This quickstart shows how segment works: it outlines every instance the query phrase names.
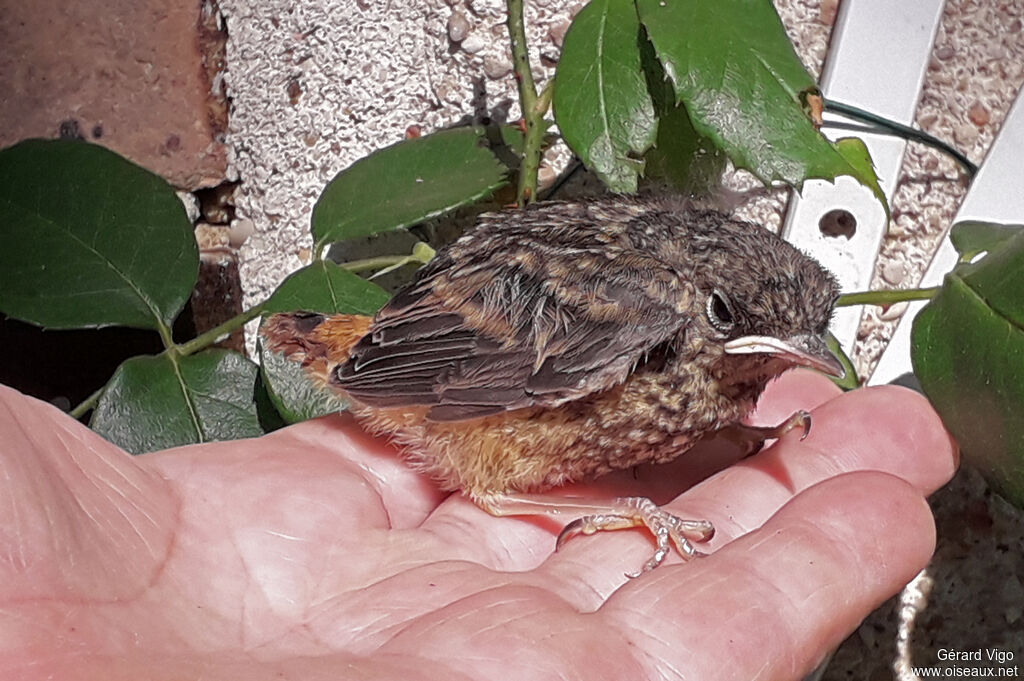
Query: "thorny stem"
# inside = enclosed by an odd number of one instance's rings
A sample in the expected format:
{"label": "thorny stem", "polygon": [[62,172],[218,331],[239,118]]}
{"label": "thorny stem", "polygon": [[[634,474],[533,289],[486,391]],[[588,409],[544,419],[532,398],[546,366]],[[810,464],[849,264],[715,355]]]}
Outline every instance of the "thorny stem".
{"label": "thorny stem", "polygon": [[526,128],[522,162],[520,168],[517,195],[517,203],[521,208],[536,198],[541,150],[545,129],[544,116],[550,103],[550,84],[538,98],[529,60],[523,13],[524,0],[506,0],[507,12],[507,23],[510,37],[515,76],[518,84],[520,103]]}
{"label": "thorny stem", "polygon": [[886,306],[902,302],[920,300],[930,300],[940,291],[942,287],[933,287],[917,289],[898,289],[867,291],[841,294],[835,306],[842,307],[856,305],[871,305]]}
{"label": "thorny stem", "polygon": [[[835,307],[842,307],[856,305],[869,305],[888,306],[896,303],[919,300],[930,300],[940,291],[941,287],[914,289],[896,289],[854,292],[840,295]],[[846,391],[859,387],[859,379],[851,360],[835,337],[829,332],[828,337],[828,347],[840,361],[844,370],[844,376],[840,378],[833,378],[833,382]]]}
{"label": "thorny stem", "polygon": [[953,157],[964,169],[970,179],[974,178],[978,169],[963,153],[949,144],[929,134],[914,128],[891,120],[853,106],[833,101],[826,100],[825,110],[879,127],[894,135],[907,140],[918,142],[937,149]]}

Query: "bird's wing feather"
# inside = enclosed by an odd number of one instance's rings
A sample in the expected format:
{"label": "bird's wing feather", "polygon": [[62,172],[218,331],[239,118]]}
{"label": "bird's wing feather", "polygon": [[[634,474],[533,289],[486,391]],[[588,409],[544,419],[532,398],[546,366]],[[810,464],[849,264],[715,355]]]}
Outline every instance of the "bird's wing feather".
{"label": "bird's wing feather", "polygon": [[566,250],[545,259],[515,258],[459,261],[448,258],[429,265],[415,283],[395,296],[378,314],[368,334],[353,348],[349,361],[336,368],[331,381],[361,402],[377,407],[428,406],[429,420],[463,420],[523,407],[557,405],[618,384],[651,349],[673,338],[685,324],[694,289],[675,270],[653,257],[632,251],[616,251],[605,246],[600,252],[586,249]]}

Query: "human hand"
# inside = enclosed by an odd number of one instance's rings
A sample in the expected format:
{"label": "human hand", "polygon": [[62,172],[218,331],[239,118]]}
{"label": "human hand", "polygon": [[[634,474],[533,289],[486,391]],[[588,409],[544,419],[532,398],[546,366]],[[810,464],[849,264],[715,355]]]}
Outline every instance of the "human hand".
{"label": "human hand", "polygon": [[[823,377],[793,371],[769,387],[754,419],[768,425],[815,404],[813,432],[802,442],[797,432],[689,490],[668,504],[679,516],[712,520],[717,529],[710,556],[683,564],[677,558],[634,581],[624,577],[648,556],[652,540],[642,531],[611,532],[573,540],[553,554],[558,527],[537,520],[491,517],[459,495],[446,495],[405,466],[390,447],[363,434],[352,421],[339,415],[301,424],[258,439],[190,446],[132,458],[48,405],[0,387],[0,677],[7,679],[485,679],[604,678],[795,679],[808,671],[873,609],[924,566],[932,552],[935,531],[923,496],[948,481],[956,466],[956,450],[924,398],[899,388],[868,389],[842,395]],[[672,464],[612,475],[573,491],[607,496],[640,493],[665,501],[719,463],[723,447],[697,448]]]}

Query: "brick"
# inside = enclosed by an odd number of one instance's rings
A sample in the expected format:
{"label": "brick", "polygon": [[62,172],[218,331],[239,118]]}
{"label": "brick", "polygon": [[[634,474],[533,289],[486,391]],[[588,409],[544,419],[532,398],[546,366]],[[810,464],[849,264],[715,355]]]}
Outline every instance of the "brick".
{"label": "brick", "polygon": [[0,147],[31,137],[79,136],[112,149],[160,175],[179,188],[191,190],[221,183],[228,172],[223,138],[227,120],[225,99],[211,89],[223,64],[222,40],[198,1],[179,3],[156,0],[31,0],[0,0],[0,111]]}

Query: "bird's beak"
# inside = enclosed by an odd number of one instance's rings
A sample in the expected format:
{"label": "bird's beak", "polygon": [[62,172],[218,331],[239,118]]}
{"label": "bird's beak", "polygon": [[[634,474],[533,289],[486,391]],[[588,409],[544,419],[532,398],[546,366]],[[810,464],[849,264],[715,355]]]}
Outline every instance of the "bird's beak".
{"label": "bird's beak", "polygon": [[839,378],[845,377],[845,370],[834,354],[829,350],[823,337],[811,334],[793,336],[785,340],[769,336],[744,336],[728,342],[724,347],[726,354],[747,354],[762,353],[771,354],[797,365],[807,366]]}

